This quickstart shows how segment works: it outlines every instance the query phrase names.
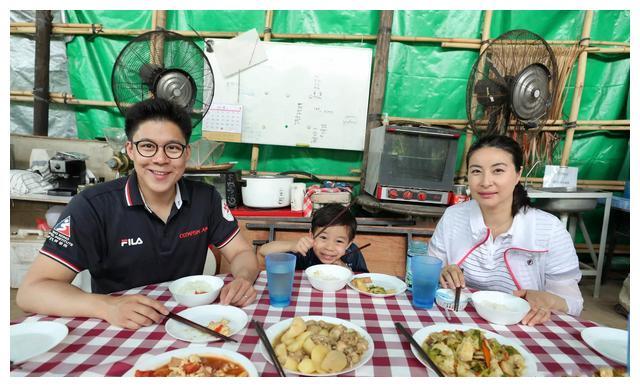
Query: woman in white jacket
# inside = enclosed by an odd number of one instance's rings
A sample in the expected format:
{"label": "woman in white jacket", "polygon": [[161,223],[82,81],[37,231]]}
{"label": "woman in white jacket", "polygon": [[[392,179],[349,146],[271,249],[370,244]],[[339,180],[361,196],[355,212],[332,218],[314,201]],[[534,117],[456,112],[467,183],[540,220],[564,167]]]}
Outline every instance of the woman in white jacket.
{"label": "woman in white jacket", "polygon": [[578,286],[581,276],[578,260],[571,237],[558,218],[546,212],[533,208],[524,188],[519,181],[522,172],[523,158],[522,150],[517,142],[506,136],[491,135],[481,138],[472,145],[467,155],[468,179],[472,200],[448,208],[439,222],[429,245],[429,254],[443,260],[444,264],[440,279],[441,285],[446,288],[465,286],[481,290],[495,290],[512,293],[527,300],[531,306],[531,311],[522,319],[522,324],[533,325],[548,321],[552,311],[579,315],[582,309],[583,300]]}

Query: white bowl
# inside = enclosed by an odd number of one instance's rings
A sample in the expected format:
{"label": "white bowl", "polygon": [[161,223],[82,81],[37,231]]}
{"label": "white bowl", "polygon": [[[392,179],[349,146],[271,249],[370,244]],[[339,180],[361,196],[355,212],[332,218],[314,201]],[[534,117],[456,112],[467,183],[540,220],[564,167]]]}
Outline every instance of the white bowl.
{"label": "white bowl", "polygon": [[518,324],[530,309],[529,303],[525,300],[507,293],[495,291],[479,291],[472,294],[472,300],[475,308],[479,315],[488,321],[495,324],[508,325]]}
{"label": "white bowl", "polygon": [[305,273],[312,286],[316,289],[325,292],[334,292],[343,288],[349,282],[353,275],[352,271],[347,268],[341,266],[330,264],[319,264],[317,265],[311,266],[306,269]]}
{"label": "white bowl", "polygon": [[[446,309],[454,310],[455,302],[455,289],[445,289],[441,288],[436,291],[436,296],[435,298],[436,304]],[[471,299],[469,295],[465,290],[461,290],[458,308],[458,312],[464,310]]]}
{"label": "white bowl", "polygon": [[[169,289],[174,299],[180,304],[189,307],[211,304],[218,296],[224,284],[223,280],[217,277],[208,275],[195,275],[181,278],[172,282]],[[205,293],[196,294],[196,290],[200,291],[205,289]]]}

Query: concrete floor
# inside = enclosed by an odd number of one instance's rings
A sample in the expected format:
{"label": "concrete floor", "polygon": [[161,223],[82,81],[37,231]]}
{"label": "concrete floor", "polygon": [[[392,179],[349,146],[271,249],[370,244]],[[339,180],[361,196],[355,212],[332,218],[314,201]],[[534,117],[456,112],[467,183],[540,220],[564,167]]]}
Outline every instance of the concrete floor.
{"label": "concrete floor", "polygon": [[[626,274],[613,273],[601,287],[600,297],[597,299],[592,298],[594,281],[592,277],[583,279],[580,286],[584,300],[584,307],[580,318],[593,321],[601,325],[621,329],[627,329],[627,319],[614,310],[614,306],[618,301],[618,294],[622,286]],[[11,289],[10,294],[10,317],[11,321],[21,318],[25,315],[23,311],[19,309],[15,302],[16,289]]]}

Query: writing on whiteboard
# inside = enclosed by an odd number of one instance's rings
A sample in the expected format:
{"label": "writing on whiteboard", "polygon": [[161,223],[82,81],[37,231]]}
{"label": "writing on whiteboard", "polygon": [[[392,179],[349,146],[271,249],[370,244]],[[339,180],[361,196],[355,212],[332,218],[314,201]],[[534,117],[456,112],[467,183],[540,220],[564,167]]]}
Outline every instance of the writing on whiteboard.
{"label": "writing on whiteboard", "polygon": [[263,42],[268,60],[228,78],[223,76],[216,62],[215,53],[206,53],[211,63],[215,79],[214,103],[243,105],[241,140],[246,143],[296,146],[301,145],[333,149],[362,150],[364,145],[372,55],[372,50],[368,48],[285,43]]}

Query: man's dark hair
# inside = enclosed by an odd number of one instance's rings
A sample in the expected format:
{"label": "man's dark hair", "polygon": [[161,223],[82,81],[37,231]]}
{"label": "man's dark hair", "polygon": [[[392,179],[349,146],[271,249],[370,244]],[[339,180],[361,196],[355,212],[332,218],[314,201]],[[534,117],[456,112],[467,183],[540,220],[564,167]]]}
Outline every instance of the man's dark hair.
{"label": "man's dark hair", "polygon": [[355,218],[348,209],[344,212],[345,208],[342,204],[333,203],[325,206],[316,211],[312,217],[311,226],[312,233],[314,234],[322,228],[329,224],[337,215],[343,212],[330,226],[347,226],[348,233],[350,242],[354,239],[357,227],[357,222]]}
{"label": "man's dark hair", "polygon": [[169,121],[175,123],[180,129],[188,144],[192,131],[191,120],[189,114],[186,110],[167,100],[159,98],[153,99],[149,99],[139,102],[127,109],[125,119],[125,132],[129,141],[132,141],[135,133],[141,124],[147,121]]}

